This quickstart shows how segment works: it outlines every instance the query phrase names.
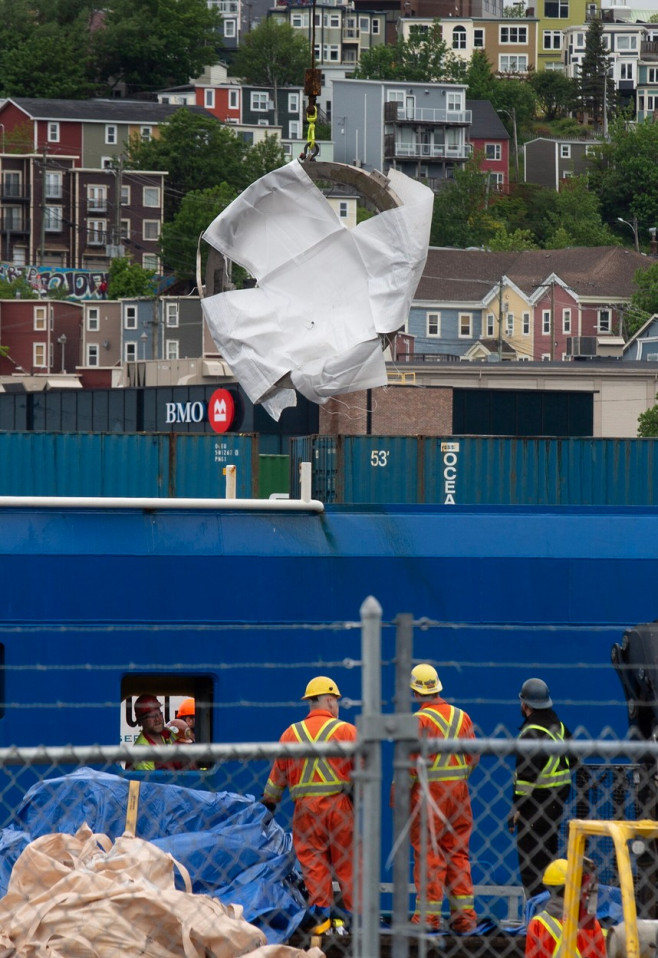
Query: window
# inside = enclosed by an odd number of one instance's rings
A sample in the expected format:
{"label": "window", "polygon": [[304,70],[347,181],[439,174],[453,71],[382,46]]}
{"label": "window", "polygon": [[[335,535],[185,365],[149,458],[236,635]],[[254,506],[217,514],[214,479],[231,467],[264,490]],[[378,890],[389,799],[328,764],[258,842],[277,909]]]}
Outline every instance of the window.
{"label": "window", "polygon": [[608,309],[600,309],[598,312],[598,330],[603,333],[607,333],[611,332],[611,311]]}
{"label": "window", "polygon": [[178,327],[179,323],[179,304],[176,302],[166,302],[166,327]]}
{"label": "window", "polygon": [[210,109],[214,109],[215,105],[215,90],[207,88],[204,91],[204,106]]}
{"label": "window", "polygon": [[426,314],[427,332],[428,337],[435,336],[440,336],[440,312],[429,312]]}
{"label": "window", "polygon": [[459,324],[459,338],[468,338],[472,337],[472,314],[468,313],[460,313],[458,322]]}
{"label": "window", "polygon": [[33,322],[33,327],[34,331],[47,331],[47,307],[42,305],[34,307]]}
{"label": "window", "polygon": [[635,36],[621,35],[616,37],[616,42],[615,46],[618,51],[632,51],[637,50],[637,37]]}
{"label": "window", "polygon": [[505,334],[508,336],[513,336],[514,332],[514,313],[508,312],[505,318]]}
{"label": "window", "polygon": [[103,186],[97,186],[87,185],[87,204],[88,210],[92,211],[103,212],[107,210],[107,187]]}
{"label": "window", "polygon": [[3,192],[5,197],[12,197],[17,198],[21,196],[21,177],[19,172],[3,172]]}
{"label": "window", "polygon": [[466,49],[466,29],[462,26],[457,26],[453,28],[452,43],[453,49]]}
{"label": "window", "polygon": [[543,32],[543,50],[560,50],[562,47],[562,31],[555,31],[547,30]]}
{"label": "window", "polygon": [[144,253],[142,259],[142,264],[143,268],[155,273],[159,272],[160,264],[157,254],[148,253]]}
{"label": "window", "polygon": [[499,58],[499,70],[503,73],[523,73],[527,72],[527,67],[528,59],[527,55],[501,55]]}
{"label": "window", "polygon": [[522,335],[529,335],[530,331],[530,313],[525,311],[522,315]]}
{"label": "window", "polygon": [[488,313],[486,317],[486,336],[491,339],[494,335],[495,327],[495,317],[493,313]]}
{"label": "window", "polygon": [[23,231],[23,212],[22,208],[18,206],[14,207],[5,205],[2,210],[2,229],[8,233],[12,231]]}
{"label": "window", "polygon": [[620,62],[620,80],[633,80],[633,64],[630,62]]}
{"label": "window", "polygon": [[484,29],[480,28],[476,28],[473,32],[473,47],[477,49],[484,49],[485,45],[485,38]]}
{"label": "window", "polygon": [[325,62],[338,62],[340,59],[339,50],[339,46],[335,44],[325,44],[323,47],[323,56]]}
{"label": "window", "polygon": [[289,127],[288,131],[290,139],[301,139],[302,137],[301,123],[297,120],[289,121]]}
{"label": "window", "polygon": [[308,14],[293,13],[290,20],[291,27],[296,28],[302,28],[308,25]]}
{"label": "window", "polygon": [[571,159],[571,144],[560,144],[560,158],[565,159]]}
{"label": "window", "polygon": [[544,14],[545,18],[552,18],[567,19],[569,16],[569,5],[568,0],[545,0],[544,5]]}
{"label": "window", "polygon": [[122,240],[130,239],[131,233],[131,228],[130,230],[131,222],[129,219],[121,219],[120,224],[120,236]]}
{"label": "window", "polygon": [[87,344],[86,351],[86,366],[99,366],[99,348],[98,344]]}
{"label": "window", "polygon": [[654,67],[650,67],[647,71],[647,82],[651,84],[658,82],[658,68]]}
{"label": "window", "polygon": [[131,187],[121,184],[121,205],[124,206],[130,205],[131,199]]}
{"label": "window", "polygon": [[143,206],[150,208],[160,207],[161,203],[161,192],[159,187],[143,187]]}
{"label": "window", "polygon": [[107,221],[103,219],[98,220],[94,219],[87,219],[87,245],[104,245],[107,241]]}
{"label": "window", "polygon": [[43,212],[44,230],[51,232],[61,232],[63,227],[62,218],[62,207],[56,206],[45,206]]}
{"label": "window", "polygon": [[47,350],[46,343],[33,343],[33,367],[47,367]]}
{"label": "window", "polygon": [[500,43],[527,44],[528,37],[527,32],[527,27],[523,26],[500,26]]}
{"label": "window", "polygon": [[224,36],[227,38],[235,38],[237,34],[237,28],[236,21],[232,19],[226,19],[223,24],[224,30]]}
{"label": "window", "polygon": [[551,314],[550,310],[542,310],[542,335],[551,335]]}
{"label": "window", "polygon": [[563,310],[562,317],[563,333],[567,334],[571,333],[571,308],[564,308]]}
{"label": "window", "polygon": [[143,220],[143,239],[153,241],[158,239],[160,235],[160,227],[161,225],[159,220]]}
{"label": "window", "polygon": [[288,112],[295,114],[299,113],[300,105],[300,99],[298,93],[288,93]]}
{"label": "window", "polygon": [[228,96],[228,103],[229,109],[233,110],[237,110],[239,107],[239,90],[230,90]]}
{"label": "window", "polygon": [[58,172],[45,172],[45,197],[51,199],[62,199],[62,174]]}
{"label": "window", "polygon": [[339,201],[339,218],[348,218],[348,205],[347,201]]}
{"label": "window", "polygon": [[125,362],[135,362],[137,359],[137,344],[134,342],[128,342],[124,344],[124,356]]}
{"label": "window", "polygon": [[373,19],[371,26],[372,35],[380,35],[380,21],[377,19]]}
{"label": "window", "polygon": [[99,330],[100,323],[99,312],[99,307],[89,307],[87,310],[87,322],[86,326],[87,330],[91,332]]}
{"label": "window", "polygon": [[142,126],[140,129],[140,137],[143,142],[150,142],[152,138],[152,126]]}
{"label": "window", "polygon": [[361,33],[369,34],[370,30],[370,18],[362,16],[359,19],[359,28]]}
{"label": "window", "polygon": [[124,305],[124,329],[137,329],[137,307],[133,305]]}
{"label": "window", "polygon": [[60,124],[57,122],[49,122],[47,128],[47,136],[48,142],[58,143],[60,140]]}
{"label": "window", "polygon": [[596,156],[596,146],[592,144],[586,144],[585,149],[585,156]]}
{"label": "window", "polygon": [[485,146],[485,157],[487,160],[498,161],[501,159],[501,145],[496,143],[486,143]]}
{"label": "window", "polygon": [[255,112],[267,112],[269,108],[269,97],[267,92],[259,91],[251,91],[251,110]]}
{"label": "window", "polygon": [[117,145],[117,129],[116,125],[110,124],[105,125],[105,144],[110,145]]}
{"label": "window", "polygon": [[504,177],[503,173],[499,172],[489,172],[489,182],[492,189],[499,190],[504,186]]}
{"label": "window", "polygon": [[328,25],[330,28],[337,29],[341,26],[340,14],[328,14]]}
{"label": "window", "polygon": [[448,112],[460,112],[463,108],[463,96],[461,93],[453,91],[448,91],[446,97],[446,108]]}
{"label": "window", "polygon": [[179,344],[178,340],[167,339],[165,342],[165,351],[167,360],[177,360],[179,357]]}

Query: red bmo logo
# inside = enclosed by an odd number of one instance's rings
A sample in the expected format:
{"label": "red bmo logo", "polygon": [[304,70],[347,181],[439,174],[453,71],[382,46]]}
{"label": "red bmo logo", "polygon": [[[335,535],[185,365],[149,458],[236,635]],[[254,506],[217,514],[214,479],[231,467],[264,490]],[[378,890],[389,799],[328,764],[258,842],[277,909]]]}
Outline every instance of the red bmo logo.
{"label": "red bmo logo", "polygon": [[224,389],[219,389],[214,391],[208,403],[208,416],[209,422],[213,430],[218,433],[223,433],[228,431],[234,420],[235,412],[235,406],[233,397],[229,391]]}

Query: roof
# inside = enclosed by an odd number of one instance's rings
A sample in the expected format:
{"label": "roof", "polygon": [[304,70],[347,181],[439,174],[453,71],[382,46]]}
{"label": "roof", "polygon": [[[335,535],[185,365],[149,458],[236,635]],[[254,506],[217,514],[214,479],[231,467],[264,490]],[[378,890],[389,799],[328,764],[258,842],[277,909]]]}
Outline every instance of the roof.
{"label": "roof", "polygon": [[469,132],[470,139],[479,139],[492,138],[509,141],[510,137],[500,117],[489,100],[472,100],[466,99],[466,109],[472,111],[472,121]]}
{"label": "roof", "polygon": [[67,100],[63,99],[25,98],[8,98],[7,103],[13,103],[33,120],[62,120],[97,122],[156,123],[163,122],[179,109],[187,109],[208,116],[213,116],[202,107],[177,104],[164,104],[152,101],[112,99]]}
{"label": "roof", "polygon": [[578,297],[608,297],[616,299],[629,299],[635,289],[633,277],[637,269],[650,267],[656,261],[652,258],[620,246],[576,247],[553,250],[534,250],[518,252],[496,252],[430,247],[423,275],[418,285],[414,299],[428,301],[480,301],[504,275],[529,297],[552,275],[558,276]]}

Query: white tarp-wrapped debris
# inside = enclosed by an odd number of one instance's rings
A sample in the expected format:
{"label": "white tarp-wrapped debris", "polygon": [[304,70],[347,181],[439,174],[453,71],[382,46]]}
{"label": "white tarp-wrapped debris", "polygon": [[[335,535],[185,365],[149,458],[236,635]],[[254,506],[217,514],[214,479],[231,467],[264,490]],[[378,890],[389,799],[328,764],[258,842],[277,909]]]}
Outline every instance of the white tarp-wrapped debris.
{"label": "white tarp-wrapped debris", "polygon": [[300,163],[293,162],[258,179],[213,221],[202,237],[228,259],[245,267],[259,284],[255,288],[218,293],[202,300],[202,308],[214,341],[252,402],[261,404],[277,421],[285,408],[296,404],[295,389],[314,403],[324,403],[333,395],[385,385],[387,378],[380,336],[403,328],[427,255],[433,200],[431,189],[393,169],[388,174],[391,188],[403,205],[380,213],[350,229],[344,226]]}

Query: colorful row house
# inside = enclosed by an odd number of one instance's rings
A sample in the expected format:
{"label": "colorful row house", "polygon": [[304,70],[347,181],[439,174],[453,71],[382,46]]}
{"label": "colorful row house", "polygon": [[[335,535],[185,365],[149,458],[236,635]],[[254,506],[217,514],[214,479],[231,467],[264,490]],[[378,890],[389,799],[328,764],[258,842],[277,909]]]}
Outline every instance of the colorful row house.
{"label": "colorful row house", "polygon": [[653,264],[649,257],[621,247],[605,247],[496,253],[482,251],[432,248],[414,299],[396,360],[403,362],[473,361],[561,361],[601,355],[621,357],[624,342],[623,315],[635,288],[633,278],[636,271]]}

